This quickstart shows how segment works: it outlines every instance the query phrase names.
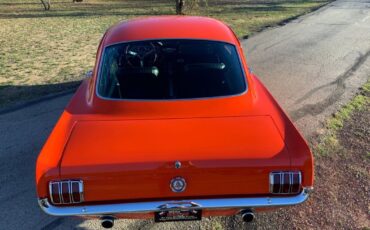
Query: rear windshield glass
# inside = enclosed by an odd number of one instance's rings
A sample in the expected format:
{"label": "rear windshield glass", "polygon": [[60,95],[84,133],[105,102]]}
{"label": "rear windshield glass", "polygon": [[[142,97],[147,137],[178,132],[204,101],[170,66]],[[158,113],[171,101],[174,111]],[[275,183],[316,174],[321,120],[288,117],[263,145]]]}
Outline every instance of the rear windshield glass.
{"label": "rear windshield glass", "polygon": [[151,40],[149,41],[144,41],[124,43],[110,46],[105,49],[101,67],[98,85],[98,94],[106,98],[123,99],[182,99],[223,96],[239,94],[246,90],[245,78],[235,46],[227,43],[211,41],[197,40]]}

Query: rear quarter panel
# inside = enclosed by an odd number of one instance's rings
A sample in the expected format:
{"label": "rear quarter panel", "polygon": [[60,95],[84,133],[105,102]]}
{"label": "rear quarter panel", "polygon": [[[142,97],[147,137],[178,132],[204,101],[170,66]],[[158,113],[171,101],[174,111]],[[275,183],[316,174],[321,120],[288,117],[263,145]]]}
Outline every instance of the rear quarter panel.
{"label": "rear quarter panel", "polygon": [[279,130],[282,137],[290,154],[291,162],[291,169],[294,170],[302,171],[302,187],[312,187],[314,182],[314,159],[309,147],[307,143],[303,137],[290,119],[282,109],[270,93],[261,82],[254,74],[251,74],[252,81],[254,82],[256,95],[257,100],[260,100],[259,104],[263,105],[270,114]]}
{"label": "rear quarter panel", "polygon": [[63,150],[68,136],[70,132],[72,127],[71,122],[71,116],[67,113],[64,112],[59,120],[55,126],[53,130],[42,149],[38,157],[36,167],[36,176],[37,192],[39,197],[46,197],[48,193],[48,181],[60,178],[59,177],[59,162],[63,154]]}

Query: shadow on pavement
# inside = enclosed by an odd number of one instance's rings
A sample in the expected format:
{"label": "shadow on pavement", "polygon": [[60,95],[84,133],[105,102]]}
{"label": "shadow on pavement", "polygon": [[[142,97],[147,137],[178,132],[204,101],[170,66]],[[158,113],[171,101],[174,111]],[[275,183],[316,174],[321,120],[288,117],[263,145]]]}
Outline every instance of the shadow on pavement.
{"label": "shadow on pavement", "polygon": [[30,85],[0,85],[0,114],[3,114],[9,112],[46,100],[74,92],[77,88],[80,85],[81,81],[73,81],[71,82],[60,83],[54,84]]}
{"label": "shadow on pavement", "polygon": [[[25,106],[11,112],[0,114],[0,197],[0,229],[59,229],[62,225],[64,229],[77,229],[83,220],[76,218],[64,218],[48,216],[42,212],[37,203],[37,197],[35,187],[35,165],[38,154],[62,111],[64,107],[69,101],[70,95],[69,95],[35,103],[31,106]],[[56,85],[28,86],[2,86],[0,93],[2,97],[6,87],[9,91],[32,92],[39,94],[42,92],[55,92],[66,87],[76,87],[78,83],[67,83]]]}

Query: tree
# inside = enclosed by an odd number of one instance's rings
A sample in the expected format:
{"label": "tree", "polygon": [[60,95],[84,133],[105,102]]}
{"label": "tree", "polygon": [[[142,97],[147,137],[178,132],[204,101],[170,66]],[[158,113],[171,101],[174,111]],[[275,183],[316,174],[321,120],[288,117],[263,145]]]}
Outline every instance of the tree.
{"label": "tree", "polygon": [[[198,8],[204,8],[208,7],[208,0],[187,0],[186,3],[186,11],[191,11]],[[184,13],[185,5],[185,0],[175,0],[176,2],[176,14],[181,15],[186,14]]]}
{"label": "tree", "polygon": [[41,2],[43,5],[45,10],[50,10],[50,4],[51,6],[50,0],[41,0]]}
{"label": "tree", "polygon": [[[51,0],[40,0],[43,5],[45,10],[50,10],[51,4]],[[71,0],[74,2],[72,3],[79,2],[83,2],[83,0]]]}
{"label": "tree", "polygon": [[177,15],[181,15],[185,13],[183,12],[184,10],[185,0],[176,0],[176,13]]}

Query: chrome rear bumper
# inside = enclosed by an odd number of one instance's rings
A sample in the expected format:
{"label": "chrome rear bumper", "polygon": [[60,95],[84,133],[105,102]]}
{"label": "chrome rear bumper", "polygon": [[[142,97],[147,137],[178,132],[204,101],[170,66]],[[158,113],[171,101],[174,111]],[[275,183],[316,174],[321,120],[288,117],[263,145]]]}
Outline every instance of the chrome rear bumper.
{"label": "chrome rear bumper", "polygon": [[148,213],[171,210],[181,210],[204,209],[208,210],[229,209],[241,209],[250,208],[273,207],[297,205],[306,201],[312,188],[304,188],[300,194],[294,196],[284,197],[266,197],[244,198],[231,198],[209,199],[180,200],[172,201],[154,201],[146,202],[126,203],[108,204],[77,206],[67,206],[69,207],[54,206],[49,203],[47,199],[39,199],[39,204],[42,210],[49,215],[58,216],[75,216],[96,215],[119,214]]}

